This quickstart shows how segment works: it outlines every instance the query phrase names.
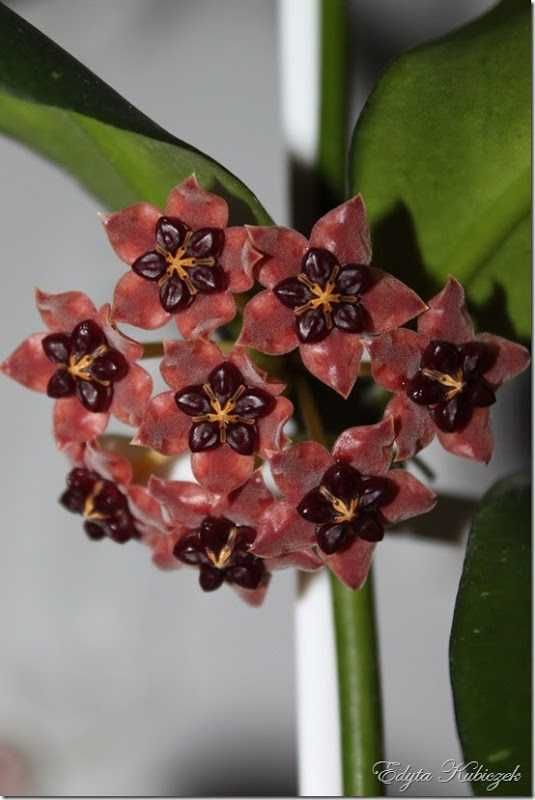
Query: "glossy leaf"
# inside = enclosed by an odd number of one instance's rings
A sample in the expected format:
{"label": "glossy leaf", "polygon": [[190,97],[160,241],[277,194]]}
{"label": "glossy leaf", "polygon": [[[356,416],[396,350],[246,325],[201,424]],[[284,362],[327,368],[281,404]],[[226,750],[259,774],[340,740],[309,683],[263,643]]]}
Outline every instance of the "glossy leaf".
{"label": "glossy leaf", "polygon": [[20,141],[66,169],[110,208],[119,208],[140,200],[147,200],[161,206],[170,188],[195,171],[202,186],[225,196],[231,206],[232,223],[253,222],[269,224],[271,219],[252,192],[232,174],[212,159],[168,133],[140,112],[75,59],[11,10],[0,4],[0,132]]}
{"label": "glossy leaf", "polygon": [[528,336],[530,328],[530,306],[531,88],[531,53],[530,4],[525,0],[505,0],[485,16],[439,40],[402,55],[383,75],[364,109],[354,132],[350,170],[351,191],[363,191],[373,226],[375,256],[380,265],[392,271],[428,298],[440,288],[448,274],[454,274],[465,286],[481,326],[506,335]]}
{"label": "glossy leaf", "polygon": [[517,767],[522,779],[501,783],[491,792],[489,782],[472,782],[471,787],[475,795],[531,796],[531,558],[531,496],[528,478],[518,476],[498,482],[485,496],[475,517],[469,539],[455,610],[450,647],[451,673],[458,729],[466,762],[473,760],[490,772],[510,773]]}

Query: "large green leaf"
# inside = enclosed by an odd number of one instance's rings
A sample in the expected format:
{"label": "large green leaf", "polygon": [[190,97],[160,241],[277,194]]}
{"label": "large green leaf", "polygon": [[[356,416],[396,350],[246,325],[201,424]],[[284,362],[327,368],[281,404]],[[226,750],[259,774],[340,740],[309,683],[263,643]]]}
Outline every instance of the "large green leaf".
{"label": "large green leaf", "polygon": [[[517,476],[499,482],[485,496],[475,517],[470,535],[456,605],[450,647],[451,673],[457,722],[465,759],[476,761],[489,772],[511,773],[517,765],[522,780],[502,783],[490,793],[511,796],[531,796],[531,506],[529,479]],[[472,789],[476,795],[489,795],[489,781],[472,782]]]}
{"label": "large green leaf", "polygon": [[482,18],[442,39],[402,55],[383,75],[362,113],[354,132],[350,170],[351,189],[363,192],[372,218],[376,259],[427,296],[439,289],[450,272],[463,281],[480,322],[506,334],[529,335],[530,326],[531,60],[530,0],[505,0]]}
{"label": "large green leaf", "polygon": [[163,130],[72,57],[20,17],[0,3],[0,131],[26,144],[71,172],[85,187],[101,199],[108,207],[117,208],[141,199],[161,204],[172,186],[195,171],[203,186],[221,193],[229,201],[234,221],[269,223],[270,218],[252,192],[232,174],[212,159]]}

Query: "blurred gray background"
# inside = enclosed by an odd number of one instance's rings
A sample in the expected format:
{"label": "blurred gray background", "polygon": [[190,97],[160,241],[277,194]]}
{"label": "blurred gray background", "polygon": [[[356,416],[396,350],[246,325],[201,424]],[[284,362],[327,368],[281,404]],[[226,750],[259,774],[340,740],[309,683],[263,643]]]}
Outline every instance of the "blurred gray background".
{"label": "blurred gray background", "polygon": [[[87,542],[78,519],[62,511],[55,501],[64,483],[65,464],[50,440],[50,402],[3,380],[1,429],[4,465],[1,485],[0,602],[2,657],[0,664],[0,740],[17,746],[30,764],[29,792],[60,795],[293,795],[296,790],[292,608],[296,585],[291,572],[277,575],[263,610],[244,608],[225,588],[211,597],[198,591],[193,573],[158,573],[140,547]],[[277,221],[287,221],[287,172],[278,101],[276,2],[270,0],[13,0],[8,4],[59,43],[165,128],[221,161],[252,187]],[[528,463],[529,382],[502,392],[500,437],[503,456],[488,469],[458,462],[433,450],[428,458],[446,471],[439,489],[451,499],[412,535],[391,536],[378,550],[377,585],[385,702],[387,756],[429,770],[458,755],[448,682],[447,641],[463,553],[461,530],[475,496],[496,476]],[[0,141],[2,235],[1,352],[6,355],[28,333],[41,329],[30,294],[35,284],[49,291],[84,289],[98,302],[106,301],[122,269],[104,239],[95,214],[99,207],[71,179],[13,142]],[[485,0],[359,0],[352,4],[354,118],[383,66],[401,50],[452,29],[492,4]],[[463,794],[463,786],[423,784],[412,793]]]}

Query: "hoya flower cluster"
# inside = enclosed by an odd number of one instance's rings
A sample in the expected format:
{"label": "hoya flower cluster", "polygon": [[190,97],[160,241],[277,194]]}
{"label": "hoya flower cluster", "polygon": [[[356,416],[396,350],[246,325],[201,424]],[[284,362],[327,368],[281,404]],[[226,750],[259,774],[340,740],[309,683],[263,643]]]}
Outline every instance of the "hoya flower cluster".
{"label": "hoya flower cluster", "polygon": [[[149,548],[155,565],[163,569],[194,568],[203,591],[214,591],[227,582],[248,604],[262,603],[273,570],[291,567],[311,571],[327,566],[349,587],[358,589],[366,579],[374,548],[390,524],[430,511],[436,499],[432,491],[395,462],[407,461],[436,437],[453,454],[488,463],[492,453],[489,409],[501,384],[527,368],[528,354],[524,347],[491,334],[476,335],[465,306],[464,290],[453,277],[427,305],[405,284],[374,265],[364,202],[358,195],[319,219],[308,238],[284,227],[229,227],[226,200],[203,189],[193,175],[172,190],[163,210],[143,202],[102,218],[109,243],[128,268],[116,284],[112,303],[98,310],[83,292],[36,293],[37,306],[46,330],[28,337],[1,366],[5,374],[53,399],[53,426],[56,443],[72,462],[60,503],[81,518],[90,539],[136,540]],[[283,430],[295,411],[288,395],[294,390],[257,367],[253,351],[282,357],[298,348],[302,367],[346,399],[356,383],[363,354],[369,355],[373,379],[394,394],[381,421],[341,431],[331,451],[318,441],[289,442]],[[171,457],[189,453],[195,482],[164,480],[153,475],[145,486],[134,483],[131,462],[99,442],[112,415],[135,429],[131,443]],[[155,396],[150,375],[139,364],[145,347],[121,333],[121,322],[144,329],[158,329],[173,318],[179,335],[164,342],[160,370],[168,389]],[[220,347],[214,336],[238,314],[236,295],[241,295],[241,333],[231,349]],[[271,472],[273,491],[265,482]],[[416,319],[416,329],[403,326]]]}

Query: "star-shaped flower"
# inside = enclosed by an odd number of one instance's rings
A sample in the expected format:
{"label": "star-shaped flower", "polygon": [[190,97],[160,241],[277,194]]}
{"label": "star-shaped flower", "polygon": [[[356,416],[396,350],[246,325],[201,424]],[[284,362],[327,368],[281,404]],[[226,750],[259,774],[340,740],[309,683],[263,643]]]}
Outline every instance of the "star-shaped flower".
{"label": "star-shaped flower", "polygon": [[529,365],[529,353],[524,347],[501,337],[486,333],[476,335],[466,308],[463,286],[451,276],[444,289],[429,302],[429,310],[418,319],[418,332],[402,329],[388,333],[374,340],[370,347],[373,377],[379,384],[396,393],[384,412],[395,420],[397,460],[407,459],[429,444],[436,434],[444,448],[454,454],[478,461],[489,462],[493,448],[489,408],[495,401],[495,393],[502,383],[521,373]]}
{"label": "star-shaped flower", "polygon": [[226,357],[213,342],[201,339],[191,341],[164,342],[165,356],[160,364],[163,377],[172,390],[156,396],[150,403],[134,443],[151,447],[164,454],[179,454],[189,449],[192,453],[192,469],[197,480],[206,488],[218,494],[227,494],[245,482],[253,471],[255,454],[268,458],[284,444],[283,428],[293,411],[292,402],[280,395],[285,385],[268,380],[255,367],[243,348],[236,348]]}
{"label": "star-shaped flower", "polygon": [[311,373],[346,398],[356,381],[364,345],[369,336],[398,327],[425,310],[426,306],[415,293],[398,280],[371,265],[371,245],[363,198],[359,195],[329,212],[316,223],[308,240],[296,231],[281,227],[248,227],[253,248],[262,255],[257,278],[266,289],[251,299],[244,308],[244,323],[239,343],[269,354],[286,354],[298,347],[304,364]]}
{"label": "star-shaped flower", "polygon": [[56,400],[54,408],[54,434],[60,449],[72,442],[92,441],[104,432],[111,413],[124,423],[136,426],[140,424],[152,392],[152,381],[148,373],[135,362],[143,355],[143,346],[120,333],[111,321],[109,305],[105,305],[98,311],[88,297],[80,292],[49,294],[36,290],[36,306],[49,331],[32,335],[24,341],[0,367],[4,373],[30,389],[45,393]]}
{"label": "star-shaped flower", "polygon": [[435,494],[404,469],[390,469],[393,454],[394,432],[393,420],[388,418],[375,425],[350,428],[340,435],[330,453],[319,443],[311,441],[297,444],[274,456],[270,462],[273,478],[285,497],[266,516],[255,545],[255,552],[266,557],[279,556],[297,549],[314,548],[318,555],[343,583],[354,589],[360,588],[366,579],[376,542],[383,538],[385,526],[432,510],[436,500]]}
{"label": "star-shaped flower", "polygon": [[132,267],[120,280],[115,290],[113,308],[114,319],[147,329],[161,328],[173,315],[179,330],[184,338],[208,336],[218,327],[231,321],[237,312],[233,294],[247,291],[254,284],[251,274],[258,257],[253,250],[243,227],[228,227],[228,206],[224,199],[201,188],[195,176],[191,176],[173,189],[168,198],[163,212],[147,202],[138,203],[119,212],[103,216],[103,223],[111,244],[119,257]]}

